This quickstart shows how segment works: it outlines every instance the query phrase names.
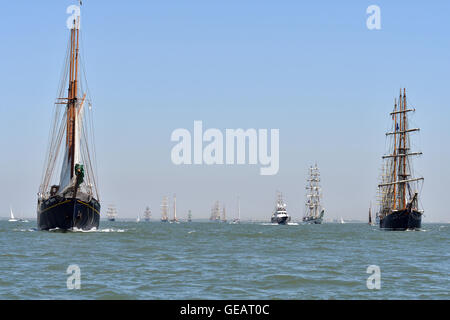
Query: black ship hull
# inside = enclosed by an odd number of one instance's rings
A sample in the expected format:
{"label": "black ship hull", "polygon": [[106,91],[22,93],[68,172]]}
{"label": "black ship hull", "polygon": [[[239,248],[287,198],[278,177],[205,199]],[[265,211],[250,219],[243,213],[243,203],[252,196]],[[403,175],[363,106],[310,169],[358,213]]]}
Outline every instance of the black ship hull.
{"label": "black ship hull", "polygon": [[416,211],[400,210],[402,211],[397,211],[383,217],[380,221],[380,228],[388,230],[398,231],[413,230],[417,230],[421,228],[422,213]]}
{"label": "black ship hull", "polygon": [[322,224],[323,221],[322,218],[312,218],[310,219],[303,219],[303,222],[307,224]]}
{"label": "black ship hull", "polygon": [[100,215],[100,204],[96,199],[86,202],[73,198],[66,198],[58,196],[54,196],[46,200],[41,200],[38,205],[37,219],[38,229],[41,230],[59,229],[66,230],[80,229],[81,230],[89,230],[99,227]]}

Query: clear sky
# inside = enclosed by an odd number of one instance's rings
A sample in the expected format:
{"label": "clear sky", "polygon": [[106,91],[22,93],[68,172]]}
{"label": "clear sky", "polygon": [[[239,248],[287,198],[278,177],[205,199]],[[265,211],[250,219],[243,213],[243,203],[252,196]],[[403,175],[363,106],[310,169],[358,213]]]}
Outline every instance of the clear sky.
{"label": "clear sky", "polygon": [[[276,190],[283,191],[290,215],[299,219],[304,213],[305,183],[308,167],[316,161],[322,172],[323,202],[329,218],[366,219],[370,201],[375,201],[381,158],[385,151],[385,133],[390,124],[389,113],[401,87],[406,87],[409,103],[417,109],[413,122],[423,130],[414,140],[424,155],[415,162],[417,171],[426,178],[421,199],[425,212],[425,221],[450,221],[447,199],[450,178],[449,77],[450,72],[449,1],[276,1],[272,0],[182,1],[103,1],[83,0],[82,27],[88,81],[94,104],[100,193],[104,211],[109,203],[115,204],[121,217],[135,218],[149,204],[155,217],[160,218],[160,205],[163,195],[177,194],[178,215],[183,218],[191,208],[194,218],[208,218],[214,200],[226,202],[228,216],[236,216],[236,197],[240,195],[242,218],[269,219],[274,206]],[[0,13],[0,151],[0,216],[7,216],[10,203],[19,215],[35,217],[38,188],[43,167],[54,101],[68,37],[66,8],[74,1],[4,1]],[[202,120],[205,128],[280,129],[280,170],[276,176],[259,176],[259,166],[175,166],[170,159],[172,130],[179,128],[193,129],[193,120]],[[373,3],[381,8],[381,30],[368,30],[366,8]]]}

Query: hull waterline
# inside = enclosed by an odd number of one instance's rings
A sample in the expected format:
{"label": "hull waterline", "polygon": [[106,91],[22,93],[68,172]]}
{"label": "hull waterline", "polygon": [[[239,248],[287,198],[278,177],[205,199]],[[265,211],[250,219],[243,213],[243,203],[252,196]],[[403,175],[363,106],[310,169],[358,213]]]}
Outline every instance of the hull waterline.
{"label": "hull waterline", "polygon": [[402,211],[397,211],[385,216],[383,219],[380,219],[380,228],[387,230],[397,231],[414,230],[419,230],[421,227],[422,213],[415,211],[400,210]]}
{"label": "hull waterline", "polygon": [[66,230],[80,229],[81,230],[90,230],[99,227],[100,215],[100,204],[95,198],[88,202],[85,202],[78,199],[58,197],[52,197],[47,200],[43,200],[38,206],[37,219],[38,229],[41,230],[59,229]]}

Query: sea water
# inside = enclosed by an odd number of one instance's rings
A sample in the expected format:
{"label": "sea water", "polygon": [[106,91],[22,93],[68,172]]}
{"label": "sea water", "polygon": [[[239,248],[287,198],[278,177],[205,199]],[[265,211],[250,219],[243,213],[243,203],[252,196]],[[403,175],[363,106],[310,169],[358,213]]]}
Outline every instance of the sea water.
{"label": "sea water", "polygon": [[[401,232],[383,231],[376,227],[361,223],[311,225],[293,224],[284,226],[267,223],[248,223],[236,224],[197,222],[175,224],[156,222],[111,222],[101,221],[99,229],[86,232],[36,231],[36,220],[28,223],[0,221],[0,299],[450,299],[450,224],[424,224],[422,231]],[[379,267],[379,289],[368,287],[372,274],[368,268],[374,265]],[[79,290],[68,285],[74,265],[79,271]]]}

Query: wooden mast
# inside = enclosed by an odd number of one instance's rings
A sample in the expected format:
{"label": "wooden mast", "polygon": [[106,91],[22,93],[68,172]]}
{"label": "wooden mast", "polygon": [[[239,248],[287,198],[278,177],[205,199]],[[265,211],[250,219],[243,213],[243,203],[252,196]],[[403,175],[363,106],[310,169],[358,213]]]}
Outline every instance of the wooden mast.
{"label": "wooden mast", "polygon": [[73,27],[71,30],[70,59],[69,80],[67,110],[66,145],[68,152],[68,159],[70,162],[70,178],[72,179],[74,174],[75,158],[75,144],[76,108],[78,92],[78,63],[79,41],[79,16],[78,18],[73,20]]}
{"label": "wooden mast", "polygon": [[[397,156],[396,158],[397,152],[397,136],[398,135],[394,134],[394,150],[393,154],[394,158],[394,178],[396,182],[397,180],[397,176],[396,178],[397,172]],[[394,112],[394,132],[398,131],[397,130],[397,101],[395,101]],[[396,210],[396,188],[397,188],[396,184],[394,184],[393,197],[393,202],[394,202],[393,206],[393,210]],[[401,99],[400,101],[400,106],[401,104]]]}

